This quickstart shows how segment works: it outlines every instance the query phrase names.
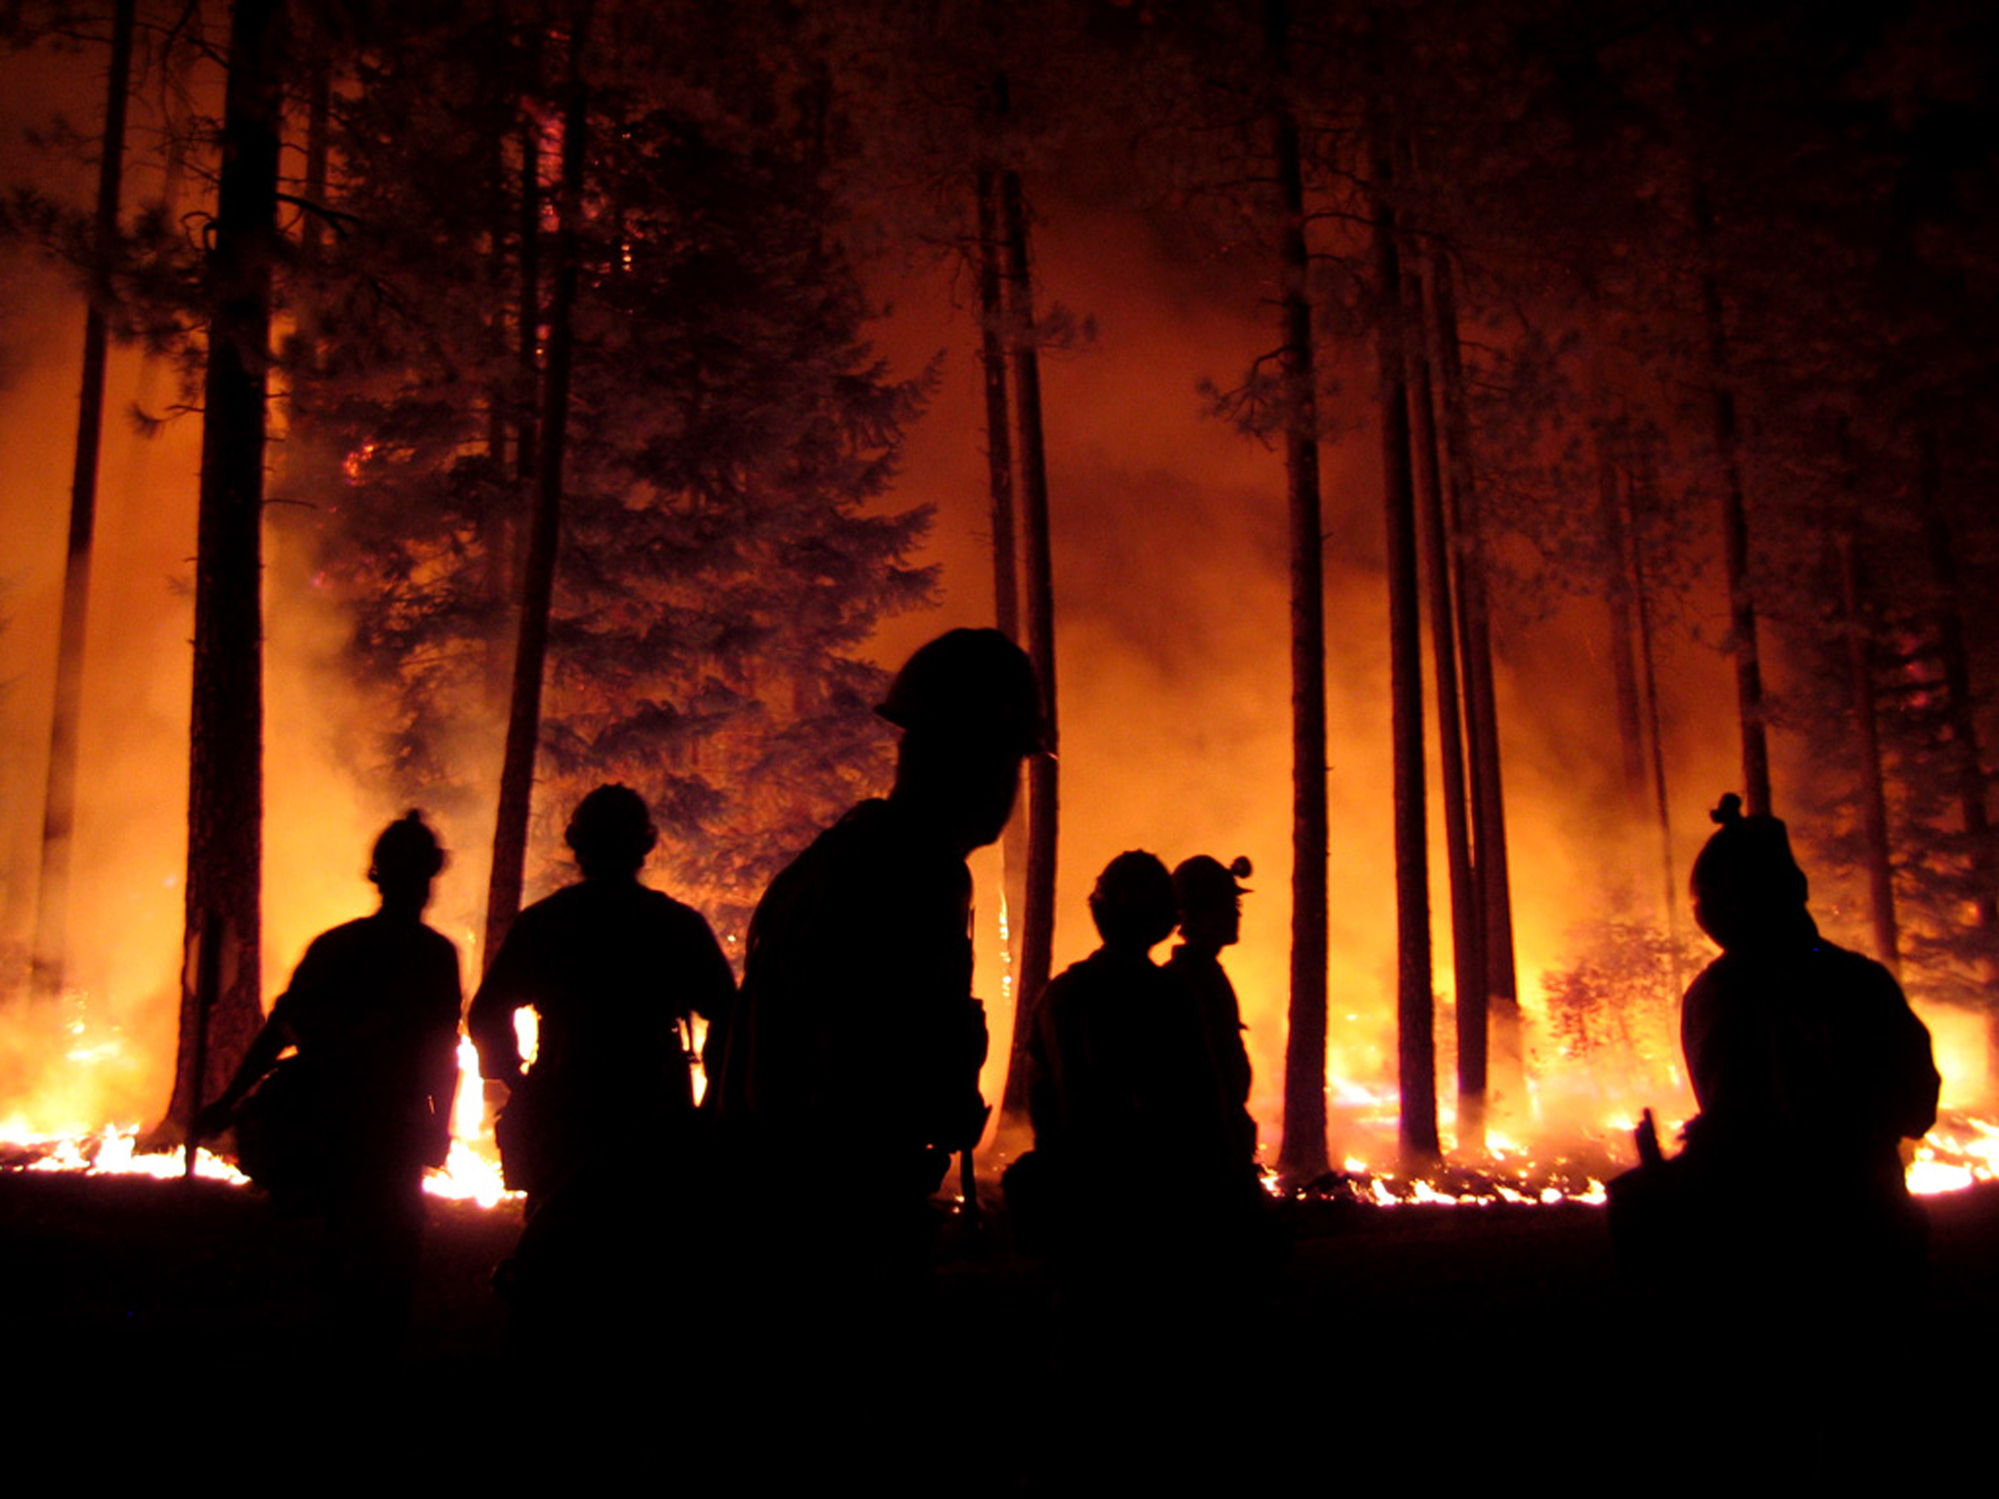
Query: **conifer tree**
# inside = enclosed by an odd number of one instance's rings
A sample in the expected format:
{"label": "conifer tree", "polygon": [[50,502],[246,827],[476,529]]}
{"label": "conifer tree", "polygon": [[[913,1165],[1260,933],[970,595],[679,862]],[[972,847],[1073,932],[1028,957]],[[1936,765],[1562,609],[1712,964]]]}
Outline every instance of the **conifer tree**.
{"label": "conifer tree", "polygon": [[[747,50],[748,31],[716,40],[654,31],[649,13],[605,5],[583,66],[593,82],[576,230],[570,417],[561,491],[561,557],[552,579],[546,692],[535,760],[537,841],[552,853],[551,822],[591,784],[623,778],[647,795],[662,829],[661,876],[704,906],[724,934],[740,933],[766,880],[838,810],[886,781],[886,735],[871,714],[885,681],[854,654],[882,613],[924,603],[930,576],[905,562],[928,517],[880,510],[903,424],[916,412],[921,387],[891,380],[864,343],[867,307],[839,245],[826,154],[839,135],[789,93],[779,60]],[[340,207],[391,249],[396,280],[356,257],[330,287],[337,301],[373,303],[388,316],[351,322],[312,409],[343,430],[350,477],[323,544],[357,616],[354,655],[389,705],[386,758],[403,785],[483,801],[464,773],[466,710],[480,697],[486,634],[506,615],[507,553],[525,518],[514,466],[496,460],[482,408],[510,356],[490,328],[490,274],[462,249],[510,218],[496,194],[520,194],[533,175],[473,169],[489,137],[441,121],[415,154],[392,127],[404,108],[548,115],[518,35],[489,67],[453,71],[448,56],[469,39],[434,34],[379,53],[349,114]],[[434,180],[452,215],[427,223],[397,211]],[[678,74],[644,65],[665,42],[706,61]],[[524,285],[525,228],[509,248],[514,283]],[[492,77],[522,80],[523,93],[493,97]]]}

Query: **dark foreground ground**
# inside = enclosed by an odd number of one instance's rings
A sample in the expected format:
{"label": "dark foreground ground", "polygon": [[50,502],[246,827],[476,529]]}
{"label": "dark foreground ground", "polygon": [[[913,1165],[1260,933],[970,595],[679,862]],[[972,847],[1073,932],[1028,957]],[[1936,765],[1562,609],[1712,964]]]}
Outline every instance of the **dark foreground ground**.
{"label": "dark foreground ground", "polygon": [[[1983,1414],[1978,1429],[1954,1429],[1989,1450],[1999,1363],[1999,1184],[1932,1199],[1931,1289],[1896,1348],[1857,1347],[1840,1335],[1844,1308],[1825,1308],[1831,1366],[1656,1314],[1618,1284],[1602,1209],[1584,1205],[1375,1208],[1340,1202],[1290,1205],[1288,1263],[1262,1291],[1220,1288],[1234,1324],[1224,1345],[1189,1346],[1172,1331],[1199,1288],[1161,1298],[1158,1342],[1133,1359],[1103,1358],[1052,1315],[1041,1267],[1005,1244],[1003,1224],[970,1241],[952,1224],[940,1241],[943,1262],[921,1326],[909,1340],[874,1347],[865,1331],[807,1366],[762,1354],[726,1365],[703,1346],[620,1348],[614,1331],[603,1357],[626,1392],[670,1389],[658,1419],[684,1429],[677,1403],[711,1371],[738,1392],[790,1373],[823,1415],[827,1400],[893,1407],[913,1371],[933,1437],[937,1412],[962,1412],[966,1425],[946,1448],[979,1453],[974,1480],[938,1484],[939,1491],[1050,1492],[1048,1448],[1018,1431],[1117,1431],[1115,1463],[1128,1470],[1132,1452],[1171,1453],[1190,1435],[1176,1421],[1206,1422],[1205,1444],[1258,1463],[1373,1465],[1384,1441],[1405,1461],[1486,1468],[1499,1457],[1573,1451],[1589,1434],[1621,1463],[1688,1439],[1685,1412],[1713,1399],[1738,1417],[1747,1406],[1797,1409],[1799,1374],[1901,1414],[1943,1401]],[[106,1375],[171,1384],[178,1370],[212,1394],[219,1369],[240,1391],[244,1372],[291,1370],[313,1327],[313,1224],[278,1222],[257,1194],[215,1184],[0,1172],[0,1350],[12,1403],[32,1387]],[[368,1380],[420,1394],[424,1419],[495,1418],[495,1392],[523,1382],[502,1351],[504,1315],[490,1276],[517,1234],[518,1213],[434,1203],[414,1326],[401,1362],[364,1371]],[[738,1425],[782,1430],[786,1417],[757,1397],[728,1395]],[[689,1312],[712,1312],[713,1286],[684,1286]],[[911,1432],[890,1420],[871,1438],[894,1450]],[[796,1255],[812,1255],[810,1228],[801,1227]]]}

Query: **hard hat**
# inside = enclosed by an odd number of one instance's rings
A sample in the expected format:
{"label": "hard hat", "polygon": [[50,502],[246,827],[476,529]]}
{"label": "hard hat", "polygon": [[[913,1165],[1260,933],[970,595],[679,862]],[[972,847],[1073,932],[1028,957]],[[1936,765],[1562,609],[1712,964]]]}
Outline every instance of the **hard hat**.
{"label": "hard hat", "polygon": [[1249,891],[1238,881],[1251,875],[1254,870],[1247,856],[1237,856],[1227,867],[1211,856],[1197,855],[1184,861],[1174,869],[1172,876],[1173,889],[1182,911],[1233,903],[1238,896]]}
{"label": "hard hat", "polygon": [[420,811],[413,809],[402,818],[390,824],[378,837],[372,849],[368,878],[378,884],[403,878],[433,878],[445,863],[443,852],[433,832],[424,822]]}
{"label": "hard hat", "polygon": [[1162,861],[1148,851],[1134,850],[1119,854],[1107,864],[1098,879],[1088,902],[1100,930],[1108,937],[1114,932],[1137,932],[1156,942],[1172,930],[1176,917],[1173,883]]}
{"label": "hard hat", "polygon": [[920,730],[991,741],[1023,755],[1049,750],[1048,729],[1036,675],[1027,654],[998,630],[961,628],[947,632],[919,648],[896,675],[876,713],[905,730]]}
{"label": "hard hat", "polygon": [[621,784],[607,784],[590,791],[576,806],[565,833],[566,844],[582,859],[618,865],[639,865],[657,843],[657,832],[644,799],[634,790]]}
{"label": "hard hat", "polygon": [[1718,826],[1694,862],[1689,883],[1697,899],[1720,905],[1762,908],[1805,904],[1808,893],[1807,879],[1793,857],[1784,822],[1768,814],[1744,815],[1740,796],[1728,792],[1709,816]]}

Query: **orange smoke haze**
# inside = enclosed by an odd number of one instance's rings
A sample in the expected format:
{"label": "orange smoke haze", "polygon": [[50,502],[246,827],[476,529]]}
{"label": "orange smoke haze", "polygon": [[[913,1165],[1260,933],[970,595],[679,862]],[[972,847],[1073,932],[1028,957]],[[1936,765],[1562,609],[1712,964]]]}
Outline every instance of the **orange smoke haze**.
{"label": "orange smoke haze", "polygon": [[[1124,848],[1254,860],[1240,946],[1225,957],[1242,998],[1266,1157],[1280,1136],[1290,909],[1288,582],[1282,457],[1204,413],[1200,381],[1229,385],[1276,342],[1273,308],[1236,268],[1169,259],[1134,217],[1042,200],[1038,293],[1095,319],[1095,343],[1044,363],[1056,591],[1062,803],[1055,960],[1059,969],[1096,945],[1085,900],[1098,869]],[[150,442],[115,420],[108,426],[93,588],[70,946],[74,996],[57,1020],[11,1012],[0,1029],[0,1112],[49,1130],[157,1116],[169,1084],[182,922],[191,570],[199,417],[183,417]],[[1392,1140],[1395,972],[1386,597],[1371,360],[1345,349],[1327,418],[1342,435],[1325,449],[1332,829],[1332,1151],[1363,1156]],[[1621,811],[1604,611],[1594,601],[1552,601],[1530,627],[1499,623],[1500,693],[1521,989],[1531,1028],[1544,971],[1565,961],[1574,924],[1606,914],[1621,883],[1650,920],[1660,888],[1654,835]],[[0,932],[13,982],[31,929],[82,305],[63,275],[14,261],[0,331],[0,442],[9,456],[9,492],[0,517],[0,721],[5,723]],[[273,507],[266,538],[267,695],[264,992],[274,997],[313,934],[373,907],[364,875],[370,838],[398,809],[360,780],[367,731],[335,666],[345,625],[316,589],[283,507]],[[966,281],[935,263],[877,274],[881,348],[906,375],[947,351],[935,400],[911,433],[893,505],[937,505],[929,556],[943,566],[939,609],[888,622],[872,649],[891,668],[925,637],[991,619],[982,409]],[[1667,757],[1681,882],[1705,831],[1704,808],[1737,777],[1726,664],[1712,648],[1683,640],[1665,646]],[[1666,1121],[1691,1111],[1673,1055],[1605,1081],[1559,1065],[1545,1037],[1530,1029],[1536,1118],[1496,1122],[1506,1134],[1597,1126],[1651,1104]],[[491,828],[490,809],[439,825],[451,854],[430,919],[462,948],[469,977]],[[978,856],[980,992],[989,999],[995,1042],[986,1093],[997,1098],[1011,1016],[1001,996],[997,856]],[[171,404],[175,376],[124,351],[113,359],[109,412]],[[120,1048],[115,1065],[54,1065],[52,1028],[79,1020]],[[1452,992],[1441,817],[1431,812],[1435,983]],[[466,724],[462,764],[496,783],[498,725]],[[1448,1122],[1454,1088],[1448,1009],[1439,1009],[1439,1083]],[[1978,1055],[1976,1037],[1942,1031],[1944,1061]]]}

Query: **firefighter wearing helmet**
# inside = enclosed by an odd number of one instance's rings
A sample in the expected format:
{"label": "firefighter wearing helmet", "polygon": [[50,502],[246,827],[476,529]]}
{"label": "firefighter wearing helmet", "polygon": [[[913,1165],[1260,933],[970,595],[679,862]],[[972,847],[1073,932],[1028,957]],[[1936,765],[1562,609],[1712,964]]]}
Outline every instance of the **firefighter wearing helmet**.
{"label": "firefighter wearing helmet", "polygon": [[1256,1172],[1257,1126],[1247,1107],[1253,1079],[1236,992],[1218,957],[1222,949],[1240,940],[1241,896],[1249,891],[1240,882],[1253,872],[1249,859],[1239,856],[1226,866],[1209,855],[1197,855],[1178,864],[1172,875],[1181,938],[1165,967],[1183,981],[1193,998],[1200,1021],[1210,1072],[1230,1142],[1232,1163],[1252,1179]]}
{"label": "firefighter wearing helmet", "polygon": [[408,1320],[425,1217],[422,1184],[425,1167],[445,1164],[457,1070],[456,1048],[461,991],[456,947],[421,919],[445,855],[418,811],[387,826],[374,844],[367,876],[381,894],[378,911],[314,938],[223,1095],[200,1114],[195,1133],[208,1137],[235,1123],[243,1166],[286,1211],[324,1215],[326,1226],[321,1315],[332,1346],[375,1356],[394,1352]]}
{"label": "firefighter wearing helmet", "polygon": [[1784,823],[1766,814],[1746,815],[1731,793],[1712,814],[1718,828],[1696,860],[1691,879],[1696,920],[1723,951],[1695,980],[1683,999],[1681,1039],[1699,1113],[1685,1128],[1686,1148],[1675,1161],[1695,1213],[1688,1272],[1718,1302],[1740,1302],[1762,1316],[1773,1303],[1820,1315],[1830,1295],[1860,1313],[1868,1302],[1913,1283],[1923,1250],[1923,1220],[1908,1196],[1898,1145],[1933,1124],[1939,1085],[1928,1033],[1886,967],[1823,939],[1806,908],[1807,881],[1792,855]]}
{"label": "firefighter wearing helmet", "polygon": [[[534,1206],[579,1171],[685,1144],[695,1108],[683,1035],[697,1014],[709,1022],[710,1048],[718,1058],[733,998],[733,975],[707,920],[690,907],[642,884],[638,876],[658,837],[643,797],[624,785],[603,785],[588,793],[575,808],[565,836],[583,878],[523,910],[509,929],[467,1014],[467,1030],[478,1050],[482,1076],[506,1090],[506,1107],[497,1127],[509,1184],[527,1190]],[[525,1007],[537,1012],[537,1055],[531,1069],[523,1063],[513,1017]]]}
{"label": "firefighter wearing helmet", "polygon": [[1015,804],[1023,759],[1043,746],[1043,711],[1036,678],[1024,653],[996,630],[959,629],[920,647],[895,678],[877,713],[903,731],[892,790],[853,808],[772,881],[748,934],[744,982],[724,1075],[722,1109],[730,1139],[752,1178],[784,1183],[782,1214],[807,1211],[828,1228],[824,1271],[841,1282],[837,1292],[906,1280],[927,1259],[928,1195],[938,1187],[950,1155],[975,1145],[987,1114],[977,1083],[988,1040],[982,1006],[972,996],[971,883],[966,856],[1000,837]]}
{"label": "firefighter wearing helmet", "polygon": [[[1175,888],[1164,864],[1149,852],[1133,849],[1108,862],[1089,901],[1102,946],[1052,980],[1037,1007],[1029,1051],[1034,1150],[1006,1174],[1008,1201],[1024,1233],[1045,1243],[1059,1287],[1062,1312],[1108,1342],[1184,1334],[1216,1307],[1215,1293],[1232,1278],[1241,1237],[1244,1178],[1231,1167],[1229,1138],[1191,994],[1178,977],[1153,962],[1149,951],[1171,933],[1177,920]],[[1128,1206],[1133,1199],[1146,1204],[1142,1229]],[[1107,1178],[1129,1191],[1106,1192]]]}

